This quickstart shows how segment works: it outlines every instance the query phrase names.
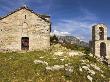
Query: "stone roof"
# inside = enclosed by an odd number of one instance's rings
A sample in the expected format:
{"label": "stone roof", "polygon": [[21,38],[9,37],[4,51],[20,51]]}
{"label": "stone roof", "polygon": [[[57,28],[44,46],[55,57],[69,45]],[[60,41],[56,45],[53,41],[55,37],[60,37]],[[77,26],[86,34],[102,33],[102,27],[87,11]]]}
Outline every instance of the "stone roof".
{"label": "stone roof", "polygon": [[19,8],[14,11],[13,11],[9,13],[5,16],[0,17],[0,21],[1,20],[5,18],[18,11],[22,9],[25,9],[31,12],[32,13],[33,13],[44,20],[44,21],[49,22],[51,22],[45,18],[50,18],[50,16],[41,14],[36,13],[32,10],[30,9],[26,6],[23,6]]}

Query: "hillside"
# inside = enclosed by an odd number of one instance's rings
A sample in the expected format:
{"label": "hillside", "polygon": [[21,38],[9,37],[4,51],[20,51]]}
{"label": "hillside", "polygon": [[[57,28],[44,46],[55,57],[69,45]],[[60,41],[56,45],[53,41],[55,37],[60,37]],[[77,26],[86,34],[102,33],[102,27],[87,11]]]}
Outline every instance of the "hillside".
{"label": "hillside", "polygon": [[74,44],[85,47],[89,47],[89,43],[82,41],[79,39],[73,36],[68,36],[70,35],[66,36],[68,35],[64,36],[57,36],[58,39],[60,43],[66,42],[67,43]]}
{"label": "hillside", "polygon": [[[71,35],[61,35],[51,34],[51,42],[53,43],[67,44],[75,45],[83,47],[89,47],[89,43],[85,42],[86,41],[81,41],[81,40]],[[54,41],[55,41],[56,42],[54,42]]]}
{"label": "hillside", "polygon": [[93,59],[92,54],[87,55],[80,51],[72,50],[65,48],[58,44],[51,46],[50,50],[41,51],[37,51],[22,53],[11,52],[9,53],[0,53],[0,82],[109,82],[110,78],[110,68],[103,64],[103,62],[102,64],[98,58],[94,58]]}

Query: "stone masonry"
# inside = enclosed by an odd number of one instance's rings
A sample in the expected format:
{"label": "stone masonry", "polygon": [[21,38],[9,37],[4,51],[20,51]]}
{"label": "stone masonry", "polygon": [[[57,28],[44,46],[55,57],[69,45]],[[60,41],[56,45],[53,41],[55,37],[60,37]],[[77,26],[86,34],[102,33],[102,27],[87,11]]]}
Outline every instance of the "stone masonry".
{"label": "stone masonry", "polygon": [[2,17],[0,17],[0,51],[16,51],[27,50],[32,51],[37,50],[48,49],[50,46],[50,31],[51,25],[50,20],[50,16],[49,16],[38,14],[29,9],[28,7],[24,6],[18,9],[13,12],[12,12],[6,16]]}
{"label": "stone masonry", "polygon": [[98,25],[94,25],[92,28],[92,38],[91,45],[92,53],[96,56],[103,59],[107,60],[107,61],[110,65],[110,40],[107,39],[107,29],[106,25],[102,24],[96,24]]}

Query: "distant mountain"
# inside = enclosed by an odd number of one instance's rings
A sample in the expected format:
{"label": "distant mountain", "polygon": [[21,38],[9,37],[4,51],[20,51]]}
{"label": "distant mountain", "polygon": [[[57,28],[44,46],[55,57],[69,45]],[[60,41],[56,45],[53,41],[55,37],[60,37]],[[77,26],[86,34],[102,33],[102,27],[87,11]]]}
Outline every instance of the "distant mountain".
{"label": "distant mountain", "polygon": [[88,43],[84,41],[82,41],[76,37],[71,35],[71,33],[65,32],[60,32],[56,30],[55,30],[49,34],[52,36],[54,36],[54,35],[58,38],[58,42],[61,43],[67,43],[74,44],[84,47],[89,47],[89,43]]}
{"label": "distant mountain", "polygon": [[89,47],[89,43],[82,41],[79,39],[73,36],[68,35],[64,36],[59,36],[61,35],[58,36],[57,34],[58,41],[61,43],[67,43],[74,44],[85,47]]}

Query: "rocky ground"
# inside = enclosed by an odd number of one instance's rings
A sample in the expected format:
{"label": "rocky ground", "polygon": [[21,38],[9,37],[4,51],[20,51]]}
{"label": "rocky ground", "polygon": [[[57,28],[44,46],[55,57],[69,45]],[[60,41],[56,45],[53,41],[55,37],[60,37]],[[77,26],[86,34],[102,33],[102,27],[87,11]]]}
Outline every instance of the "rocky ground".
{"label": "rocky ground", "polygon": [[51,50],[37,51],[30,52],[24,53],[18,53],[14,52],[8,53],[0,53],[0,82],[109,82],[110,78],[110,67],[109,67],[105,65],[97,58],[93,58],[92,55],[92,54],[87,55],[80,51],[73,50],[67,49],[58,44],[56,45],[52,45],[50,49]]}

